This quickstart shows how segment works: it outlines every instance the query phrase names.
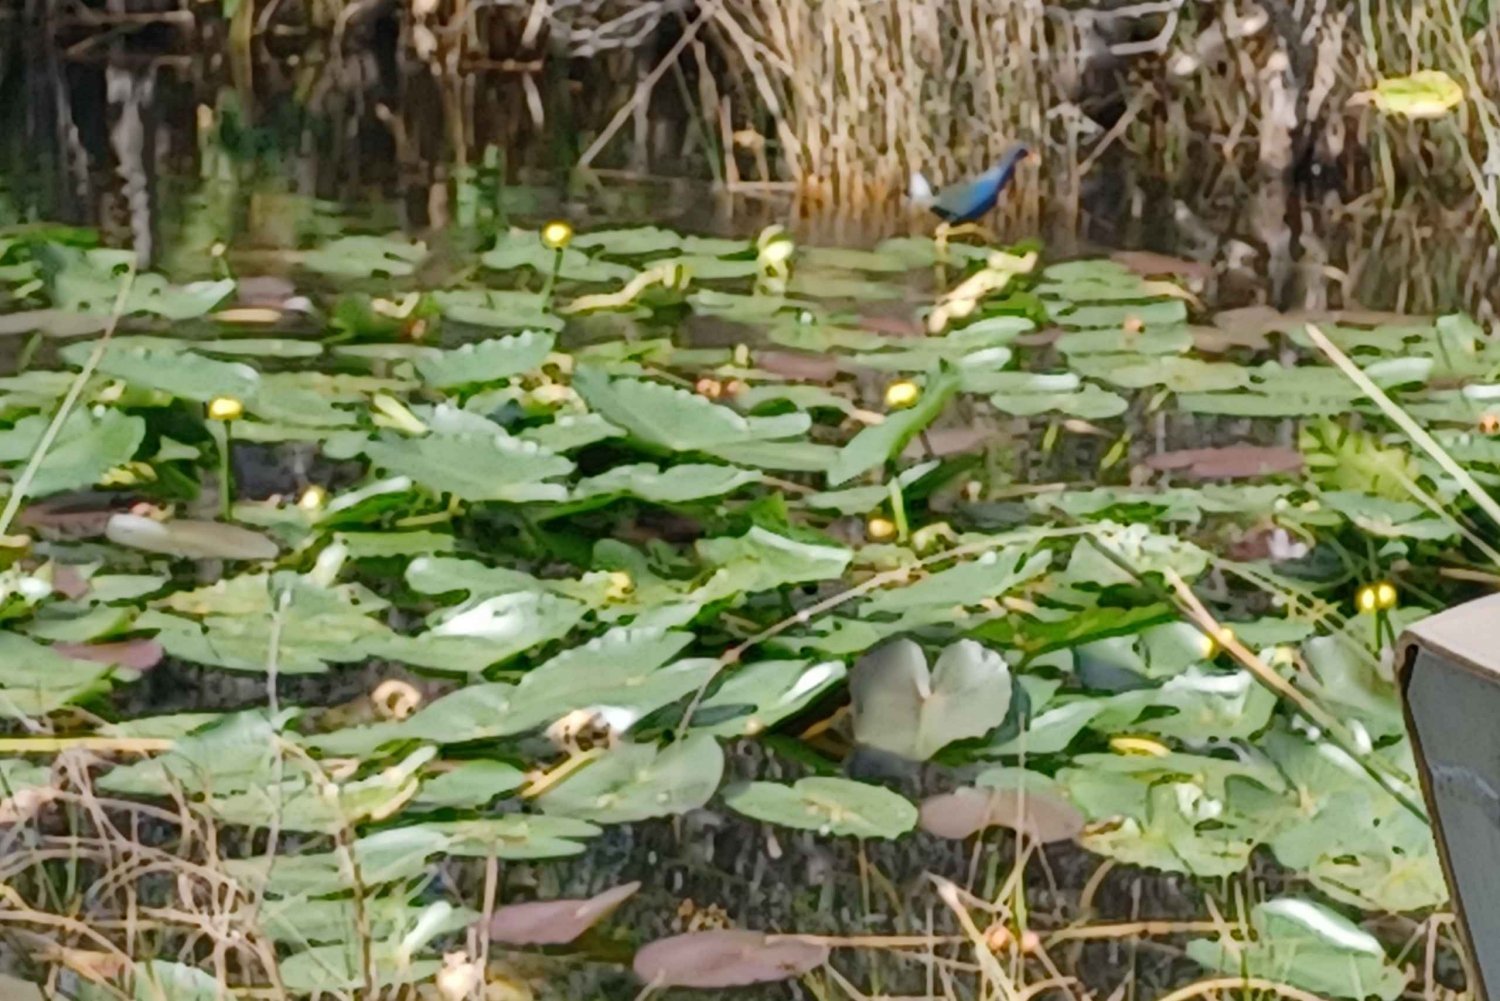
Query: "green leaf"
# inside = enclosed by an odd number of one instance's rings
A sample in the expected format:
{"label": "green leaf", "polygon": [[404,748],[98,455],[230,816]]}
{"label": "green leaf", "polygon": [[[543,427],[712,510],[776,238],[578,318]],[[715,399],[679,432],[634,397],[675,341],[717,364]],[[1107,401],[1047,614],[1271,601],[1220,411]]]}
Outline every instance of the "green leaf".
{"label": "green leaf", "polygon": [[706,734],[694,734],[659,751],[654,745],[621,744],[539,797],[538,803],[545,812],[604,823],[629,823],[662,816],[680,814],[704,806],[718,788],[724,768],[723,753],[714,737]]}
{"label": "green leaf", "polygon": [[592,498],[629,495],[659,504],[676,504],[726,495],[748,484],[761,482],[761,475],[756,472],[723,465],[683,464],[662,468],[649,464],[634,464],[614,467],[601,474],[580,480],[574,489],[573,498],[579,500]]}
{"label": "green leaf", "polygon": [[320,896],[349,890],[355,875],[353,863],[357,863],[360,882],[367,888],[415,878],[427,870],[428,858],[448,851],[454,838],[432,825],[414,825],[389,829],[355,839],[347,852],[341,848],[331,852],[307,854],[280,853],[272,860],[261,854],[246,858],[224,860],[227,874],[247,885],[262,888],[266,894],[279,897]]}
{"label": "green leaf", "polygon": [[745,417],[728,407],[720,406],[692,392],[645,380],[611,379],[597,368],[584,366],[575,373],[573,385],[593,409],[643,444],[678,452],[727,448],[732,449],[741,443],[794,437],[803,434],[810,425],[810,418],[800,412],[774,417]]}
{"label": "green leaf", "polygon": [[471,601],[440,616],[430,629],[416,636],[403,636],[388,632],[372,638],[363,646],[368,654],[387,657],[431,670],[459,673],[479,673],[494,664],[504,662],[532,648],[562,638],[576,627],[588,610],[583,604],[551,594],[522,592]]}
{"label": "green leaf", "polygon": [[60,264],[52,280],[52,304],[58,310],[110,315],[120,303],[122,316],[147,312],[175,322],[192,319],[205,314],[235,290],[235,282],[231,279],[174,285],[157,273],[137,273],[121,305],[120,292],[134,252],[102,248],[84,251],[52,245],[49,249]]}
{"label": "green leaf", "polygon": [[494,382],[537,370],[554,347],[555,337],[546,333],[530,331],[515,336],[496,338],[463,346],[454,350],[437,352],[417,358],[416,367],[423,380],[430,386],[441,389],[465,385]]}
{"label": "green leaf", "polygon": [[1011,701],[1011,674],[1002,656],[971,640],[961,640],[945,648],[930,674],[923,650],[910,640],[899,639],[868,654],[854,667],[850,682],[856,741],[911,760],[925,761],[952,741],[982,736],[1005,720]]}
{"label": "green leaf", "polygon": [[521,290],[477,289],[459,289],[433,292],[431,296],[446,319],[454,322],[495,329],[561,331],[565,325],[562,319],[549,311],[548,303],[540,294]]}
{"label": "green leaf", "polygon": [[478,809],[485,806],[497,797],[521,787],[525,782],[525,774],[522,770],[502,761],[482,759],[462,762],[434,777],[424,780],[420,791],[414,801],[414,806],[426,808],[448,807]]}
{"label": "green leaf", "polygon": [[860,605],[859,614],[863,619],[875,614],[898,613],[933,607],[948,609],[976,604],[983,600],[1000,596],[1017,586],[1042,574],[1050,564],[1051,556],[1047,551],[1031,552],[1021,547],[1008,547],[987,552],[973,560],[960,563],[907,585],[877,592]]}
{"label": "green leaf", "polygon": [[411,736],[451,743],[512,735],[539,728],[576,710],[599,706],[621,731],[642,716],[697,689],[716,671],[717,661],[687,660],[663,667],[692,640],[690,634],[649,628],[619,628],[557,656],[526,674],[520,685],[498,684],[471,685],[448,694],[420,710],[400,728]]}
{"label": "green leaf", "polygon": [[1128,408],[1127,400],[1091,384],[1085,384],[1078,392],[1048,393],[996,393],[989,397],[990,403],[1000,411],[1016,416],[1028,417],[1053,412],[1088,420],[1099,420],[1119,416]]}
{"label": "green leaf", "polygon": [[635,275],[635,271],[625,266],[591,258],[580,250],[570,247],[558,252],[544,246],[538,232],[513,229],[498,237],[495,246],[481,257],[481,263],[488,268],[501,271],[510,271],[525,267],[548,275],[555,267],[560,278],[569,280],[594,283],[629,282]]}
{"label": "green leaf", "polygon": [[338,238],[302,255],[301,264],[308,269],[332,277],[356,279],[381,276],[404,277],[412,275],[427,256],[425,245],[392,238],[357,235]]}
{"label": "green leaf", "polygon": [[549,423],[521,430],[516,435],[519,439],[533,443],[542,448],[559,453],[581,448],[599,441],[622,436],[626,433],[597,414],[558,414]]}
{"label": "green leaf", "polygon": [[[99,372],[139,387],[159,390],[179,398],[205,403],[221,396],[247,402],[257,394],[260,376],[255,369],[242,363],[217,361],[186,350],[163,350],[132,345],[127,338],[110,344],[98,366]],[[79,342],[62,349],[60,355],[69,363],[81,367],[94,349],[94,342]]]}
{"label": "green leaf", "polygon": [[22,718],[44,715],[91,691],[113,671],[108,664],[66,657],[47,646],[15,633],[0,632],[0,718]]}
{"label": "green leaf", "polygon": [[497,433],[429,434],[419,438],[399,438],[391,435],[368,442],[363,449],[373,463],[393,474],[407,476],[437,493],[450,493],[466,501],[504,501],[515,502],[561,500],[567,495],[565,485],[549,482],[573,471],[573,461],[531,443],[509,437],[497,429]]}
{"label": "green leaf", "polygon": [[729,807],[742,814],[767,823],[813,831],[826,835],[893,839],[913,829],[918,818],[917,808],[904,798],[879,787],[836,777],[808,777],[789,786],[768,782],[753,782],[731,787],[725,791],[724,800]]}
{"label": "green leaf", "polygon": [[593,250],[611,256],[628,257],[651,256],[681,249],[683,238],[673,231],[651,226],[599,230],[576,234],[572,241],[572,246],[585,251]]}
{"label": "green leaf", "polygon": [[[38,498],[95,484],[110,470],[133,460],[144,439],[146,427],[143,419],[113,410],[106,410],[96,415],[76,411],[65,420],[61,430],[38,467],[29,491],[30,496]],[[35,415],[20,419],[10,430],[0,433],[0,463],[26,462],[39,445],[50,419]]]}
{"label": "green leaf", "polygon": [[363,971],[364,951],[352,940],[338,944],[316,947],[295,953],[279,963],[280,978],[284,987],[291,991],[316,994],[359,989],[368,981],[378,988],[421,982],[430,978],[441,969],[441,961],[417,959],[407,962],[399,955],[399,942],[378,942],[368,951],[373,970]]}
{"label": "green leaf", "polygon": [[1378,940],[1336,912],[1309,900],[1282,897],[1256,904],[1251,911],[1252,939],[1200,939],[1188,942],[1187,955],[1204,967],[1237,976],[1257,977],[1288,984],[1324,996],[1365,1000],[1372,996],[1391,1001],[1400,996],[1409,978],[1388,959]]}
{"label": "green leaf", "polygon": [[1464,87],[1442,70],[1422,70],[1407,76],[1380,80],[1369,95],[1376,107],[1383,113],[1423,119],[1443,117],[1465,101]]}
{"label": "green leaf", "polygon": [[1136,389],[1159,386],[1174,392],[1213,392],[1239,389],[1250,385],[1251,371],[1245,367],[1228,363],[1208,362],[1189,357],[1144,358],[1135,354],[1094,354],[1071,359],[1071,367],[1081,375],[1099,379],[1125,388]]}
{"label": "green leaf", "polygon": [[223,996],[217,978],[205,971],[178,963],[160,960],[150,960],[136,963],[132,966],[133,1001],[217,1001]]}
{"label": "green leaf", "polygon": [[842,448],[828,470],[827,480],[829,487],[838,486],[898,455],[910,440],[939,416],[960,385],[960,377],[955,373],[947,372],[929,379],[918,402],[912,407],[889,414],[882,423],[864,428]]}
{"label": "green leaf", "polygon": [[782,720],[799,712],[846,676],[846,669],[840,661],[828,661],[810,665],[804,660],[766,660],[743,665],[731,673],[712,695],[702,701],[693,719],[694,729],[722,737],[749,737],[758,735]]}
{"label": "green leaf", "polygon": [[710,591],[749,592],[770,590],[784,585],[840,578],[848,567],[853,554],[843,547],[805,543],[767,530],[757,525],[750,528],[743,536],[700,539],[695,545],[696,552],[706,564],[719,568],[721,576],[708,584]]}

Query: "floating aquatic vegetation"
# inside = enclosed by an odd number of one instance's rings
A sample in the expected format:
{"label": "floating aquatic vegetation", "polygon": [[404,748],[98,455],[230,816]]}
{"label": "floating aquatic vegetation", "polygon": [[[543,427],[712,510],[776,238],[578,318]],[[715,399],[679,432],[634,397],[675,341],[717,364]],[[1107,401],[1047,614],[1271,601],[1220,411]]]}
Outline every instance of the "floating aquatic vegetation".
{"label": "floating aquatic vegetation", "polygon": [[[1324,898],[1369,911],[1419,911],[1444,901],[1428,827],[1369,772],[1410,784],[1412,769],[1386,653],[1393,621],[1411,621],[1487,555],[1470,516],[1471,488],[1409,446],[1286,317],[1244,313],[1217,321],[1166,275],[1193,270],[1156,260],[1050,262],[1041,254],[903,237],[868,251],[805,246],[776,228],[749,242],[637,228],[570,233],[511,230],[435,289],[425,246],[389,237],[342,237],[300,256],[302,270],[353,285],[328,307],[214,319],[236,286],[138,274],[123,301],[131,326],[99,343],[130,269],[125,257],[17,232],[0,250],[24,289],[0,317],[0,333],[89,338],[47,348],[46,364],[0,380],[0,487],[10,502],[0,534],[0,712],[30,755],[0,758],[0,819],[31,824],[67,797],[41,755],[77,743],[101,748],[95,785],[110,795],[229,828],[296,833],[273,860],[231,838],[224,870],[257,895],[288,992],[418,983],[440,975],[442,949],[483,918],[439,871],[457,860],[544,860],[584,854],[609,824],[698,823],[711,812],[806,838],[976,837],[995,827],[1147,868],[1216,879],[1243,873],[1259,849]],[[1379,391],[1424,421],[1482,485],[1500,477],[1500,449],[1485,421],[1498,356],[1464,317],[1401,320],[1347,314],[1326,331]],[[1300,898],[1257,905],[1248,934],[1191,943],[1203,967],[1265,976],[1336,997],[1398,994],[1402,983],[1380,944]],[[819,967],[829,954],[821,942],[729,929],[664,939],[639,949],[634,969],[648,984],[712,987],[783,979]],[[400,707],[362,691],[365,714],[277,701],[273,710],[152,712],[130,702],[142,677],[237,677],[261,690],[357,664],[375,665]],[[522,945],[571,942],[635,890],[503,904],[489,916],[492,939]],[[1250,651],[1357,733],[1353,744],[1311,734],[1229,647]],[[870,754],[961,774],[936,795],[893,791],[835,760]],[[118,971],[118,984],[158,981],[187,998],[207,988],[197,967],[156,960]],[[778,781],[747,781],[730,749],[755,739],[799,768]],[[1178,583],[1228,625],[1205,633],[1184,617]]]}

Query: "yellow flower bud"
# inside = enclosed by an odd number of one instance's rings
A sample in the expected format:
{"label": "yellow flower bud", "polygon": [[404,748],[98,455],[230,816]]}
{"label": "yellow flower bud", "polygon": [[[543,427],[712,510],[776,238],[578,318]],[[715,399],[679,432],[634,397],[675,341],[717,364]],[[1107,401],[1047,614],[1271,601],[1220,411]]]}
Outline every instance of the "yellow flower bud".
{"label": "yellow flower bud", "polygon": [[1217,636],[1213,637],[1200,633],[1198,640],[1202,659],[1208,660],[1216,656],[1227,643],[1234,639],[1235,634],[1229,626],[1221,626],[1217,632]]}
{"label": "yellow flower bud", "polygon": [[207,414],[210,419],[222,421],[230,421],[238,419],[244,414],[244,405],[240,400],[230,397],[218,397],[209,402],[207,409]]}
{"label": "yellow flower bud", "polygon": [[879,516],[871,516],[866,523],[866,534],[871,541],[882,542],[893,538],[896,533],[896,525],[889,519]]}
{"label": "yellow flower bud", "polygon": [[308,486],[297,499],[297,506],[303,510],[310,512],[319,510],[326,504],[328,495],[326,490],[322,486],[314,484]]}
{"label": "yellow flower bud", "polygon": [[921,390],[915,383],[909,380],[900,380],[889,385],[885,392],[885,402],[887,407],[891,409],[900,409],[912,406],[920,399]]}
{"label": "yellow flower bud", "polygon": [[556,251],[564,250],[571,242],[574,232],[570,224],[565,221],[555,220],[544,225],[541,231],[541,241],[549,249]]}
{"label": "yellow flower bud", "polygon": [[1118,736],[1110,738],[1109,747],[1117,753],[1125,755],[1138,755],[1160,757],[1168,755],[1170,751],[1164,744],[1151,738],[1128,736]]}
{"label": "yellow flower bud", "polygon": [[1379,609],[1379,602],[1376,585],[1365,585],[1360,587],[1356,593],[1355,602],[1357,609],[1362,613],[1371,613]]}
{"label": "yellow flower bud", "polygon": [[1398,597],[1396,589],[1390,582],[1382,581],[1375,585],[1376,604],[1379,609],[1388,610],[1395,607]]}
{"label": "yellow flower bud", "polygon": [[634,593],[635,584],[630,574],[623,571],[613,571],[608,574],[608,583],[605,594],[606,600],[615,602],[624,601]]}
{"label": "yellow flower bud", "polygon": [[769,267],[775,267],[785,264],[791,257],[795,250],[795,243],[789,238],[782,238],[770,241],[761,249],[758,256],[762,264]]}

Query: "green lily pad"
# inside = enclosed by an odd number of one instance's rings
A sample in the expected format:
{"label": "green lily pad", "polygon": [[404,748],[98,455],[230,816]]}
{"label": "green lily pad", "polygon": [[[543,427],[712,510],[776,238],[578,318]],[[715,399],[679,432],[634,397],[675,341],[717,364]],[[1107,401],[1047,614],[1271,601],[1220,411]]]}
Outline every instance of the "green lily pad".
{"label": "green lily pad", "polygon": [[802,779],[790,786],[769,782],[753,782],[731,787],[724,792],[724,801],[731,809],[757,820],[793,828],[816,831],[824,835],[893,839],[912,830],[918,819],[918,809],[904,798],[879,787],[841,778],[816,776]]}
{"label": "green lily pad", "polygon": [[742,443],[797,437],[810,427],[810,419],[804,414],[790,414],[774,417],[747,417],[692,392],[644,380],[610,379],[598,369],[585,367],[576,371],[573,386],[596,412],[645,445],[677,452],[735,448]]}
{"label": "green lily pad", "polygon": [[405,438],[392,435],[369,441],[363,450],[373,463],[395,475],[406,476],[437,493],[450,493],[463,500],[513,502],[560,500],[566,497],[566,486],[552,481],[573,471],[574,463],[565,457],[500,432],[493,433],[430,434],[419,438]]}
{"label": "green lily pad", "polygon": [[947,646],[930,672],[921,647],[903,638],[867,654],[853,669],[850,683],[856,741],[913,760],[925,760],[955,740],[982,736],[1005,720],[1011,702],[1011,674],[1002,656],[968,639]]}
{"label": "green lily pad", "polygon": [[427,250],[424,244],[383,237],[357,235],[339,238],[302,255],[301,262],[304,267],[330,277],[347,278],[364,278],[381,276],[404,277],[412,275],[427,256]]}
{"label": "green lily pad", "polygon": [[694,734],[659,751],[654,745],[622,744],[583,768],[537,799],[545,812],[603,823],[625,823],[682,813],[704,806],[717,789],[724,769],[723,755],[716,740],[708,734]]}
{"label": "green lily pad", "polygon": [[1378,997],[1385,1001],[1394,1001],[1402,992],[1409,978],[1388,959],[1378,940],[1335,911],[1308,900],[1284,896],[1254,905],[1249,919],[1255,936],[1248,940],[1224,939],[1201,939],[1188,942],[1187,955],[1202,966],[1236,976],[1258,977],[1289,984],[1325,996],[1355,999]]}
{"label": "green lily pad", "polygon": [[417,371],[428,385],[441,389],[465,385],[493,382],[536,370],[553,349],[555,338],[547,333],[529,331],[515,336],[496,338],[463,346],[454,350],[438,352],[418,358],[416,362]]}

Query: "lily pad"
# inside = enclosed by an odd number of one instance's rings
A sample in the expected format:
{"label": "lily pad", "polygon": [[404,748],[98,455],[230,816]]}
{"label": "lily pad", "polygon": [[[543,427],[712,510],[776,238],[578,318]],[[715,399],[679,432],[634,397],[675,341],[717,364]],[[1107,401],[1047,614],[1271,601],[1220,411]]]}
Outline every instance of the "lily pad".
{"label": "lily pad", "polygon": [[681,813],[704,806],[717,789],[723,773],[723,754],[713,736],[697,733],[659,751],[654,745],[622,744],[543,794],[537,802],[545,812],[603,823],[625,823]]}
{"label": "lily pad", "polygon": [[867,654],[853,669],[850,683],[855,737],[860,743],[913,760],[926,760],[950,742],[983,735],[1006,719],[1011,699],[1011,675],[1002,656],[969,639],[957,642],[944,649],[930,673],[920,646],[903,638]]}
{"label": "lily pad", "polygon": [[610,914],[640,889],[640,882],[630,882],[585,899],[562,899],[503,905],[494,911],[487,928],[490,940],[512,945],[554,945],[572,942]]}
{"label": "lily pad", "polygon": [[1320,995],[1354,999],[1378,997],[1385,1001],[1393,1001],[1402,993],[1408,978],[1389,960],[1377,939],[1338,913],[1311,901],[1283,896],[1254,905],[1249,918],[1255,937],[1245,941],[1230,939],[1200,939],[1188,943],[1187,955],[1205,967],[1238,976],[1260,977],[1296,986]]}
{"label": "lily pad", "polygon": [[651,942],[636,954],[632,968],[639,979],[656,987],[723,988],[790,979],[817,968],[828,960],[828,946],[788,936],[772,936],[758,931],[720,929],[685,933]]}
{"label": "lily pad", "polygon": [[895,838],[913,829],[918,819],[918,809],[904,798],[880,787],[841,778],[813,776],[787,786],[770,782],[753,782],[731,787],[724,792],[724,803],[738,812],[761,821],[794,828],[816,831],[823,835],[850,836],[861,838]]}

